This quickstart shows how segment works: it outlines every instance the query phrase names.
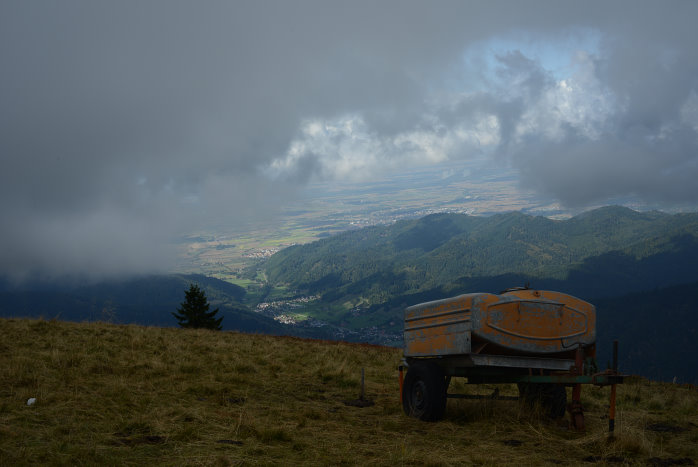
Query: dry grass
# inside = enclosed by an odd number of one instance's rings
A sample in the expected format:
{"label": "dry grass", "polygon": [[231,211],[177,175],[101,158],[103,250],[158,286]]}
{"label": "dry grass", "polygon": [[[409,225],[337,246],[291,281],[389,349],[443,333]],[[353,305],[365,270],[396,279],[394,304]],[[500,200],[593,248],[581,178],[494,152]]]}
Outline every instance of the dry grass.
{"label": "dry grass", "polygon": [[[378,465],[518,465],[611,463],[640,464],[698,460],[698,390],[637,379],[620,387],[616,437],[608,438],[606,412],[608,389],[585,388],[583,401],[587,408],[587,433],[570,432],[558,422],[548,421],[515,402],[450,400],[445,421],[427,424],[404,416],[398,401],[396,368],[402,355],[395,349],[224,332],[27,320],[0,320],[0,465],[59,464],[91,464],[240,465],[245,464]],[[376,404],[362,409],[342,403],[358,396],[361,367],[366,370],[366,393]],[[453,381],[460,392],[489,393],[495,386],[469,386]],[[502,393],[515,394],[514,386],[503,386]],[[36,405],[26,406],[29,397],[37,397]]]}

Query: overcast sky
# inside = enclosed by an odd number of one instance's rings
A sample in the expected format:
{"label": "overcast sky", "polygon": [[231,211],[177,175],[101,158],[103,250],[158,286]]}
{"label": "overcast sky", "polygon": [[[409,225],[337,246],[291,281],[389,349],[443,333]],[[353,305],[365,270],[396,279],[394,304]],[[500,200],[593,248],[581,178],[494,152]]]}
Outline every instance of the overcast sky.
{"label": "overcast sky", "polygon": [[113,274],[165,267],[171,238],[218,222],[269,214],[310,180],[352,179],[359,181],[406,167],[482,157],[519,171],[521,183],[572,208],[627,195],[666,207],[698,202],[698,1],[584,1],[248,1],[5,1],[0,2],[0,274]]}

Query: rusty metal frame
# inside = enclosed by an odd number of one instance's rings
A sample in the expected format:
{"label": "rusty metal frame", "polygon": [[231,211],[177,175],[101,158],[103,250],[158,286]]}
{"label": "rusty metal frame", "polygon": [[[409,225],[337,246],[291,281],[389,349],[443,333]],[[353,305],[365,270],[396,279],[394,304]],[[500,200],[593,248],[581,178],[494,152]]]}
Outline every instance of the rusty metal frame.
{"label": "rusty metal frame", "polygon": [[[474,354],[426,358],[422,357],[406,357],[399,367],[400,385],[400,399],[402,403],[403,370],[413,363],[420,361],[428,361],[437,364],[442,370],[445,378],[449,381],[453,377],[461,377],[466,379],[466,384],[511,384],[518,383],[541,384],[557,384],[572,387],[572,400],[568,405],[572,427],[580,431],[584,430],[583,412],[580,400],[582,385],[611,386],[609,413],[609,432],[613,433],[615,427],[616,389],[617,384],[623,384],[625,376],[618,372],[618,341],[613,342],[613,368],[602,372],[589,375],[584,375],[584,350],[579,345],[574,360],[519,356],[487,355]],[[514,396],[499,396],[499,392],[496,388],[492,395],[447,394],[447,398],[460,399],[478,399],[519,400]],[[533,374],[534,370],[539,374]]]}

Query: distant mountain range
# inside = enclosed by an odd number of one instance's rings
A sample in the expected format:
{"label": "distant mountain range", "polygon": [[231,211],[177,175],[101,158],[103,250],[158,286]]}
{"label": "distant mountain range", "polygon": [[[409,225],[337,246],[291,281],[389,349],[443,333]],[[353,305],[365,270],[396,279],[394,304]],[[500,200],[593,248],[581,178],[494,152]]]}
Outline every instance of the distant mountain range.
{"label": "distant mountain range", "polygon": [[[359,295],[373,304],[384,302],[397,295],[413,294],[451,285],[457,289],[470,282],[513,274],[532,280],[556,280],[581,283],[577,287],[587,296],[608,296],[698,280],[698,268],[692,267],[698,257],[698,214],[670,215],[658,212],[641,213],[625,208],[614,206],[588,212],[568,220],[558,221],[516,213],[479,217],[456,214],[434,214],[420,219],[347,232],[308,244],[288,248],[271,257],[265,265],[266,274],[272,284],[283,284],[310,293],[321,293],[325,299],[344,299],[348,296]],[[604,280],[598,281],[598,273],[603,274]]]}
{"label": "distant mountain range", "polygon": [[188,283],[198,283],[205,291],[213,307],[220,307],[224,329],[325,338],[335,336],[329,328],[374,329],[368,342],[388,342],[399,345],[403,308],[418,303],[469,292],[498,292],[510,287],[528,284],[534,288],[564,291],[594,303],[598,309],[599,364],[610,361],[610,346],[613,338],[621,341],[621,370],[659,379],[698,382],[698,214],[642,213],[613,205],[561,221],[515,213],[478,217],[456,214],[435,214],[419,219],[349,231],[308,244],[291,247],[277,253],[261,265],[268,281],[263,290],[274,291],[275,298],[321,297],[303,308],[302,312],[332,325],[322,328],[284,325],[251,309],[268,298],[265,293],[249,293],[236,285],[201,275],[148,276],[81,287],[26,285],[20,289],[0,285],[0,317],[32,316],[77,321],[104,321],[162,326],[177,326],[172,313],[183,300]]}
{"label": "distant mountain range", "polygon": [[[641,213],[622,207],[612,206],[588,212],[568,220],[558,221],[516,213],[479,217],[456,214],[435,214],[420,219],[347,232],[309,244],[290,247],[272,256],[263,267],[271,284],[297,290],[299,294],[321,294],[324,304],[359,303],[365,307],[389,309],[468,291],[494,292],[528,283],[537,288],[562,289],[586,299],[609,297],[698,281],[698,214]],[[341,307],[336,307],[335,312],[341,314]]]}

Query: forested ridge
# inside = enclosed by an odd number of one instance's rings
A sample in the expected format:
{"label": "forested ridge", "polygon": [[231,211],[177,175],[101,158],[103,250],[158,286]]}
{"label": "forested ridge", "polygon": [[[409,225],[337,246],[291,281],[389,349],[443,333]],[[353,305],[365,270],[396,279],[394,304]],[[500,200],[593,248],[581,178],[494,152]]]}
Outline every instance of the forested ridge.
{"label": "forested ridge", "polygon": [[[283,284],[310,293],[321,293],[326,300],[359,294],[372,304],[386,302],[397,295],[422,293],[439,288],[452,288],[460,284],[514,274],[516,279],[538,282],[575,281],[578,287],[591,294],[618,295],[611,289],[616,286],[621,293],[698,280],[698,273],[689,260],[698,258],[698,214],[667,214],[659,212],[640,213],[627,208],[611,206],[584,213],[568,220],[558,221],[516,212],[488,217],[479,217],[457,214],[435,214],[423,218],[348,232],[309,244],[288,248],[271,257],[265,265],[266,274],[271,284]],[[606,283],[602,288],[592,286],[597,274],[603,275]],[[654,272],[658,269],[667,273],[659,277]],[[640,281],[637,288],[632,284],[636,280]]]}

